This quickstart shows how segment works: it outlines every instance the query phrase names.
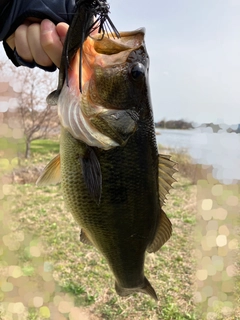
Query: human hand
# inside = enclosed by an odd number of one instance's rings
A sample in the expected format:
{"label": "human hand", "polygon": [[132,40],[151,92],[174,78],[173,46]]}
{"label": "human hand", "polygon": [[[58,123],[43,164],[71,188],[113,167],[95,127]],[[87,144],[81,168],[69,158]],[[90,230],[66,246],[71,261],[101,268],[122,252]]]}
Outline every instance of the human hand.
{"label": "human hand", "polygon": [[55,64],[59,69],[60,65],[63,45],[69,25],[63,22],[56,25],[47,19],[41,21],[38,19],[33,18],[29,18],[15,30],[15,31],[6,41],[9,46],[13,51],[15,47],[18,54],[21,58],[27,62],[34,62],[41,66],[45,67],[49,67]]}

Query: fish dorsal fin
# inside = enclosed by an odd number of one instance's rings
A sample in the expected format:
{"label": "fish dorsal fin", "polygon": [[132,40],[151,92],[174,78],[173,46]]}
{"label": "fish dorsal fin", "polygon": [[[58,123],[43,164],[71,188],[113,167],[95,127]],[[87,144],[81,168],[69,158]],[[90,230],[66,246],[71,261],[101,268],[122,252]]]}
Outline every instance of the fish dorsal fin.
{"label": "fish dorsal fin", "polygon": [[172,175],[178,171],[173,167],[177,164],[176,163],[170,159],[170,156],[161,154],[159,154],[158,159],[159,159],[158,170],[159,191],[160,204],[161,208],[164,204],[166,199],[166,196],[169,192],[172,187],[173,182],[176,182]]}
{"label": "fish dorsal fin", "polygon": [[79,160],[80,160],[82,168],[83,178],[90,195],[95,201],[98,205],[100,203],[102,188],[102,176],[100,164],[96,155],[93,149],[89,147],[88,147],[86,151],[83,156],[81,156]]}
{"label": "fish dorsal fin", "polygon": [[56,184],[60,182],[61,182],[61,178],[60,161],[60,154],[57,155],[57,156],[52,159],[44,169],[42,173],[38,179],[36,183],[39,186],[45,186],[51,184]]}
{"label": "fish dorsal fin", "polygon": [[89,240],[88,236],[87,236],[85,231],[82,229],[81,228],[80,237],[80,241],[85,244],[93,246],[91,245],[93,245],[91,241],[92,240]]}
{"label": "fish dorsal fin", "polygon": [[153,242],[148,246],[147,251],[150,253],[158,251],[169,239],[171,237],[172,231],[172,225],[170,221],[163,210],[161,208],[160,216],[157,229],[155,235]]}

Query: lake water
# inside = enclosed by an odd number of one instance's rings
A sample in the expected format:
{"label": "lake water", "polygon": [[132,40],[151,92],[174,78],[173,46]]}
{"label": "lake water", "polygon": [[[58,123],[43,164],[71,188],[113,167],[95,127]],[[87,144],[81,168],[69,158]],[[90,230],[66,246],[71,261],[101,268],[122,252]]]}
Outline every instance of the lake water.
{"label": "lake water", "polygon": [[238,183],[240,179],[240,134],[233,133],[229,133],[223,130],[213,134],[212,128],[208,128],[198,128],[191,130],[179,130],[159,129],[155,130],[161,134],[156,136],[158,143],[166,147],[174,148],[174,149],[187,151],[193,159],[195,163],[206,165],[213,165],[213,176],[224,184]]}

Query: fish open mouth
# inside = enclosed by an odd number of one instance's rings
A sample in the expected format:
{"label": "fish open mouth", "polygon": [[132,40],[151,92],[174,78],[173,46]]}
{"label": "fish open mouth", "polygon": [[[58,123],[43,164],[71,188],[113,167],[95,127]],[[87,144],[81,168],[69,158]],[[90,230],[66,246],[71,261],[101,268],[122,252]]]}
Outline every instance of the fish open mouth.
{"label": "fish open mouth", "polygon": [[[95,34],[88,37],[85,41],[82,48],[82,62],[81,66],[82,70],[81,78],[82,94],[80,91],[79,75],[80,55],[79,50],[71,62],[68,74],[68,85],[66,81],[58,98],[58,112],[62,126],[70,132],[75,138],[84,142],[90,146],[98,147],[107,150],[125,143],[128,138],[136,129],[135,120],[137,117],[128,113],[120,113],[121,105],[120,105],[117,116],[113,114],[115,110],[111,110],[98,100],[94,100],[94,95],[98,95],[98,89],[94,88],[95,83],[96,73],[99,70],[109,70],[125,63],[130,53],[140,47],[144,41],[145,29],[144,28],[129,32],[121,32],[119,39],[107,34],[102,39],[101,35]],[[121,125],[119,136],[118,130],[121,117],[128,120],[126,127],[129,132],[124,132],[124,142],[122,140],[121,134],[124,130]],[[105,117],[103,122],[100,115],[106,115],[111,112],[111,124],[105,122],[109,122],[109,117]],[[100,127],[96,128],[100,120]],[[96,122],[96,118],[101,119]],[[107,134],[111,131],[112,135]]]}
{"label": "fish open mouth", "polygon": [[145,34],[145,28],[141,28],[134,31],[120,32],[120,38],[115,38],[110,34],[108,34],[102,38],[96,34],[93,35],[88,38],[92,39],[94,42],[94,46],[93,46],[96,52],[100,54],[110,55],[119,53],[123,51],[136,48],[142,44],[143,38]]}
{"label": "fish open mouth", "polygon": [[[130,51],[135,50],[142,45],[144,39],[145,33],[145,28],[141,28],[133,31],[120,32],[120,38],[113,38],[112,34],[107,34],[103,37],[97,34],[93,34],[86,39],[83,45],[82,60],[82,87],[91,78],[95,65],[98,65],[102,67],[107,67],[119,64],[125,62],[128,56]],[[79,90],[79,73],[80,55],[79,50],[71,64],[71,67],[69,71],[69,81],[73,80],[74,86],[77,85],[77,90]]]}

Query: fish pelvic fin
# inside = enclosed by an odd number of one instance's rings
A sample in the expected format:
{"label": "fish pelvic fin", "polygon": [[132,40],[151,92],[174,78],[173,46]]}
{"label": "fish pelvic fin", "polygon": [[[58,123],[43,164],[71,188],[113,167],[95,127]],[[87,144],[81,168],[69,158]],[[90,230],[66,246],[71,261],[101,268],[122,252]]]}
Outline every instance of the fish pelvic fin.
{"label": "fish pelvic fin", "polygon": [[56,184],[61,182],[61,178],[60,161],[60,154],[57,155],[57,156],[52,159],[44,169],[42,173],[36,182],[36,185],[41,186],[46,186],[50,184]]}
{"label": "fish pelvic fin", "polygon": [[102,178],[101,167],[96,154],[92,147],[88,147],[86,151],[85,150],[84,155],[79,158],[82,168],[83,178],[90,195],[95,201],[98,205],[100,203],[102,190]]}
{"label": "fish pelvic fin", "polygon": [[161,208],[161,211],[157,229],[155,235],[153,242],[148,246],[147,251],[150,253],[158,251],[170,238],[172,233],[172,225],[169,219],[166,215],[164,211]]}
{"label": "fish pelvic fin", "polygon": [[158,171],[159,191],[160,205],[161,207],[165,204],[166,196],[169,192],[172,187],[172,184],[177,181],[173,178],[174,173],[178,172],[177,171],[174,167],[175,167],[176,163],[169,158],[171,157],[167,155],[159,154],[158,159],[159,159],[158,164]]}
{"label": "fish pelvic fin", "polygon": [[60,94],[61,90],[57,90],[59,89],[55,90],[48,95],[46,99],[48,105],[53,106],[57,105],[58,101],[58,98]]}
{"label": "fish pelvic fin", "polygon": [[146,294],[150,296],[156,301],[158,301],[158,298],[154,289],[146,277],[144,277],[143,285],[142,287],[132,288],[127,288],[121,287],[116,281],[115,284],[115,289],[118,295],[123,297],[127,296],[136,292],[140,292]]}

